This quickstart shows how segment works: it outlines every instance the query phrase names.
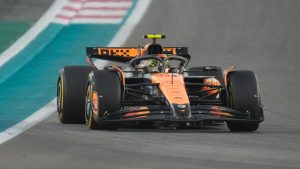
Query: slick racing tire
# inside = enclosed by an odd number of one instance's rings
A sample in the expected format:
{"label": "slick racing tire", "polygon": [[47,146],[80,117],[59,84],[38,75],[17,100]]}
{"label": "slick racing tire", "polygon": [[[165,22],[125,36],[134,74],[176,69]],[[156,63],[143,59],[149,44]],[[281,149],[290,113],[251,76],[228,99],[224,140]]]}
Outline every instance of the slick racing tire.
{"label": "slick racing tire", "polygon": [[[227,89],[229,94],[228,103],[230,108],[243,112],[250,112],[250,119],[254,120],[258,120],[261,116],[260,97],[256,76],[252,71],[248,71],[234,71],[229,73],[227,77]],[[259,122],[227,122],[228,128],[232,131],[253,131],[257,130],[259,126]]]}
{"label": "slick racing tire", "polygon": [[121,106],[121,88],[120,79],[118,73],[114,71],[110,70],[93,70],[89,75],[86,91],[85,112],[85,118],[88,128],[93,129],[98,129],[111,130],[119,128],[116,124],[109,124],[102,121],[105,113],[111,113],[115,111],[120,110]]}
{"label": "slick racing tire", "polygon": [[67,66],[61,69],[58,79],[57,88],[57,108],[59,119],[62,123],[84,123],[85,121],[84,115],[85,103],[85,94],[86,82],[89,74],[92,68],[87,66]]}

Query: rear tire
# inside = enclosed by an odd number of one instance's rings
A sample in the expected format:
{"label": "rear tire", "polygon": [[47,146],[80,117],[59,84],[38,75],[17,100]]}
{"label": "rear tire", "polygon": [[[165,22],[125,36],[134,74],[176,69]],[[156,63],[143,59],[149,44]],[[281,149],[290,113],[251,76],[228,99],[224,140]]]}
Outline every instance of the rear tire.
{"label": "rear tire", "polygon": [[84,123],[85,121],[84,117],[85,101],[85,88],[88,75],[92,68],[87,66],[67,66],[60,70],[57,86],[57,109],[60,121],[65,124],[72,123]]}
{"label": "rear tire", "polygon": [[[249,112],[250,114],[250,118],[253,120],[259,120],[261,116],[260,97],[257,81],[256,76],[252,71],[233,71],[228,74],[227,79],[227,85],[229,97],[228,101],[229,105],[228,106],[233,109],[236,110],[243,112]],[[228,128],[232,131],[253,131],[257,130],[259,126],[259,122],[227,122],[227,124]]]}
{"label": "rear tire", "polygon": [[[86,93],[86,97],[85,116],[87,126],[91,129],[102,129],[111,130],[119,128],[114,124],[109,124],[101,122],[105,113],[111,113],[115,111],[120,110],[121,106],[121,86],[119,76],[117,72],[109,70],[93,70],[89,75]],[[92,100],[96,97],[96,101]],[[93,95],[95,95],[94,97],[93,99]]]}

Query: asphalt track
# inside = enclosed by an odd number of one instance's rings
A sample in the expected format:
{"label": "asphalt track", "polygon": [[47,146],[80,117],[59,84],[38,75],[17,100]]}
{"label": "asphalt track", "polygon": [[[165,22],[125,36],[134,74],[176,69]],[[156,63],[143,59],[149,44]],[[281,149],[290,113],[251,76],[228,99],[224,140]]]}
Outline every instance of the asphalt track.
{"label": "asphalt track", "polygon": [[226,126],[189,130],[152,130],[122,129],[115,131],[90,131],[83,125],[63,125],[58,122],[57,114],[54,114],[39,124],[22,134],[0,146],[0,168],[31,168],[112,168],[117,169],[148,168],[179,168],[254,168],[273,169],[292,168],[296,169],[300,167],[300,133],[299,96],[300,72],[298,68],[300,49],[300,1],[282,0],[250,0],[246,1],[232,0],[223,1],[215,0],[197,0],[183,1],[166,0],[162,1],[153,1],[145,17],[140,23],[126,44],[132,46],[142,43],[141,36],[146,33],[159,32],[168,34],[164,44],[172,46],[188,46],[193,59],[190,66],[205,65],[219,65],[224,66],[235,64],[241,69],[252,69],[257,73],[264,103],[267,110],[265,111],[266,121],[262,123],[258,131],[253,133],[229,133]]}

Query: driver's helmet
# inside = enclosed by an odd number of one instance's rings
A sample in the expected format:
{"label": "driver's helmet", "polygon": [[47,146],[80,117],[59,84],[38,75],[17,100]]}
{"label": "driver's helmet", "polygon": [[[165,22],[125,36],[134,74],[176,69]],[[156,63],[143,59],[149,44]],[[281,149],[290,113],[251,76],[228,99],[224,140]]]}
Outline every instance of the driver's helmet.
{"label": "driver's helmet", "polygon": [[[142,60],[137,66],[137,68],[144,68],[149,72],[154,72],[159,71],[159,66],[160,68],[161,64],[159,61],[152,59],[148,60]],[[163,49],[162,45],[154,43],[150,43],[150,44],[145,45],[143,54],[146,55],[163,55]],[[164,65],[167,67],[168,67],[168,65]],[[143,57],[142,55],[141,57]]]}
{"label": "driver's helmet", "polygon": [[144,50],[145,50],[145,54],[149,55],[158,54],[163,54],[163,49],[162,45],[154,43],[150,43],[150,44],[145,45]]}

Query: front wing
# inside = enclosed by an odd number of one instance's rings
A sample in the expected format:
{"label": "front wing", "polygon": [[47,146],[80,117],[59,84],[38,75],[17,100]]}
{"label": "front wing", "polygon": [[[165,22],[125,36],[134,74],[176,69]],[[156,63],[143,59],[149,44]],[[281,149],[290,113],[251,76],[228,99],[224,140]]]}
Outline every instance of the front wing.
{"label": "front wing", "polygon": [[110,123],[117,122],[115,123],[124,122],[147,121],[162,121],[174,123],[184,123],[191,122],[189,123],[198,122],[204,123],[207,122],[240,121],[241,122],[261,122],[264,120],[262,116],[260,119],[255,120],[250,118],[248,112],[242,112],[221,106],[201,105],[199,106],[191,106],[191,116],[187,117],[184,115],[178,114],[180,113],[175,114],[170,111],[169,107],[165,106],[158,106],[136,107],[128,107],[112,113],[106,113],[103,117],[98,119],[98,123]]}

